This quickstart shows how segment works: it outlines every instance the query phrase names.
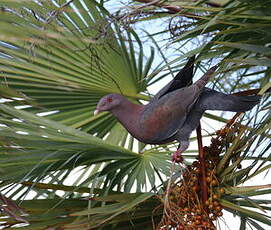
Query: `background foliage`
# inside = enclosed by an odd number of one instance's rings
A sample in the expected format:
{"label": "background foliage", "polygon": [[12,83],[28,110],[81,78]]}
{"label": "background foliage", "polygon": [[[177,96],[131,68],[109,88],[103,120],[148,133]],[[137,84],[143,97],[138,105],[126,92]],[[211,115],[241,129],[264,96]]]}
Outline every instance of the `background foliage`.
{"label": "background foliage", "polygon": [[[163,146],[146,146],[131,137],[121,125],[108,113],[91,116],[98,100],[104,95],[110,93],[121,93],[136,103],[145,103],[151,96],[149,89],[169,75],[173,75],[186,63],[186,57],[196,54],[197,74],[206,71],[213,62],[220,64],[217,75],[210,85],[217,90],[229,93],[261,87],[261,95],[270,87],[271,24],[270,1],[172,1],[136,1],[127,3],[130,7],[113,9],[111,1],[89,1],[85,0],[63,1],[8,1],[0,0],[0,94],[3,99],[0,105],[0,167],[2,224],[8,229],[15,225],[25,229],[127,229],[127,224],[132,229],[152,229],[152,219],[157,222],[162,214],[161,203],[156,195],[163,194],[170,166],[169,155],[176,143]],[[241,187],[243,183],[270,168],[270,99],[266,93],[260,105],[240,118],[243,131],[234,135],[234,143],[225,147],[220,163],[220,174],[221,187],[225,187],[227,192],[222,201],[227,210],[241,217],[241,229],[245,229],[248,224],[263,230],[262,223],[271,225],[270,215],[260,213],[270,209],[270,200],[255,196],[270,193],[270,186]],[[224,123],[229,118],[228,114],[208,114],[204,116]],[[234,154],[242,164],[250,166],[239,169],[235,161],[231,161],[228,169],[222,168]],[[198,150],[188,150],[185,159],[195,158]]]}

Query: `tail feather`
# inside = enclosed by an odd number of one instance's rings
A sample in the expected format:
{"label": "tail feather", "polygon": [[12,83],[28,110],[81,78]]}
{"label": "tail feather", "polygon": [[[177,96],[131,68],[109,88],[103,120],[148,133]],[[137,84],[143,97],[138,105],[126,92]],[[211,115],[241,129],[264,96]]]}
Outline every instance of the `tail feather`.
{"label": "tail feather", "polygon": [[199,101],[198,102],[198,106],[203,110],[215,110],[226,111],[239,112],[243,112],[247,111],[251,109],[260,102],[261,96],[257,95],[241,96],[234,95],[221,93],[207,88],[204,88],[204,90],[200,97]]}

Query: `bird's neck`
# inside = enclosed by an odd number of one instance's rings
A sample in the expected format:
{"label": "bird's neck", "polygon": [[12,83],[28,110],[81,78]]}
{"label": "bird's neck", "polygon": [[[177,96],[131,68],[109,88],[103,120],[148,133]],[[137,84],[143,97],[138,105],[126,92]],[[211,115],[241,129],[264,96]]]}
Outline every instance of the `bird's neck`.
{"label": "bird's neck", "polygon": [[131,102],[127,100],[124,100],[126,101],[116,108],[114,108],[111,112],[127,130],[131,133],[137,138],[140,133],[139,132],[139,121],[140,115],[144,108],[144,106],[142,105],[134,104]]}

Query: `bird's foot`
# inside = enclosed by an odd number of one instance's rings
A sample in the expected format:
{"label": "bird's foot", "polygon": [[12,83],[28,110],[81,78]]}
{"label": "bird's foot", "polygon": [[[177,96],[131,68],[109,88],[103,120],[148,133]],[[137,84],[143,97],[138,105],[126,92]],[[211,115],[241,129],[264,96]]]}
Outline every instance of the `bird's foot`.
{"label": "bird's foot", "polygon": [[178,149],[177,151],[172,154],[172,161],[176,163],[182,163],[183,162],[183,158],[181,154],[182,152]]}

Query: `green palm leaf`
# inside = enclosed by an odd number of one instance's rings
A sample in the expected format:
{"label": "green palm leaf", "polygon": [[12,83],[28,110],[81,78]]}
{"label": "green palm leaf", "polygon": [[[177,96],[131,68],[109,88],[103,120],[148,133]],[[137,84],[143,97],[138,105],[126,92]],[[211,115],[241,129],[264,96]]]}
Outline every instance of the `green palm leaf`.
{"label": "green palm leaf", "polygon": [[[163,58],[163,62],[153,67],[155,49],[151,48],[147,58],[146,49],[140,34],[104,8],[103,1],[98,2],[85,0],[65,1],[10,1],[0,0],[0,78],[0,96],[6,99],[0,103],[0,192],[13,200],[28,213],[26,217],[17,212],[15,204],[0,204],[7,211],[2,214],[3,225],[10,229],[20,222],[30,222],[30,226],[21,226],[22,229],[68,228],[73,229],[125,229],[129,226],[135,229],[153,229],[153,221],[156,225],[161,218],[163,209],[161,201],[165,190],[166,178],[170,171],[170,163],[168,155],[175,147],[175,143],[161,146],[146,146],[136,140],[108,113],[102,113],[97,116],[92,115],[98,101],[104,95],[110,93],[121,93],[135,103],[149,100],[149,93],[147,87],[152,86],[169,74],[174,75],[183,65],[183,60],[192,55],[197,54],[197,69],[204,72],[213,61],[221,60],[218,75],[211,86],[220,91],[229,92],[262,87],[261,93],[266,92],[270,86],[270,6],[267,1],[252,1],[220,0],[212,1],[218,5],[210,7],[210,1],[170,1],[173,7],[180,6],[182,10],[178,16],[163,12],[156,12],[155,8],[149,4],[139,9],[142,14],[151,11],[150,16],[139,18],[139,22],[158,21],[163,17],[167,19],[184,15],[193,19],[173,37],[174,54],[176,54],[176,44],[193,44],[188,52],[181,50],[179,57],[173,57],[171,48],[165,51],[157,40],[157,35],[166,34],[171,30],[162,28],[158,33],[147,31],[148,36]],[[270,211],[269,200],[257,196],[270,194],[270,185],[240,186],[244,183],[270,169],[270,99],[265,94],[260,105],[251,112],[247,113],[238,120],[238,126],[241,130],[228,134],[226,138],[232,140],[224,148],[217,167],[220,186],[225,187],[226,193],[219,201],[229,211],[240,216],[242,220],[241,230],[249,223],[260,230],[262,223],[270,225],[270,218],[255,211]],[[228,114],[205,113],[206,118],[226,123],[229,118]],[[187,159],[196,159],[197,150],[190,150],[183,156]],[[246,160],[251,163],[248,168],[239,168]],[[182,178],[177,171],[173,176]],[[6,199],[0,193],[2,203]],[[203,136],[214,136],[213,132]]]}
{"label": "green palm leaf", "polygon": [[[107,20],[108,13],[103,8],[96,6],[96,3],[87,1],[76,1],[72,4],[58,8],[46,2],[42,5],[33,3],[31,5],[33,12],[26,13],[21,10],[19,5],[12,9],[16,12],[2,11],[3,16],[10,19],[2,21],[4,28],[10,30],[9,25],[15,21],[17,25],[12,30],[12,36],[4,29],[3,33],[7,36],[0,45],[0,51],[4,56],[0,60],[2,66],[1,76],[5,78],[5,85],[13,88],[36,100],[40,107],[31,107],[26,109],[35,112],[55,112],[49,117],[73,127],[78,128],[93,134],[97,132],[100,137],[105,136],[116,124],[112,117],[106,114],[101,115],[95,118],[91,116],[100,97],[109,93],[121,93],[135,101],[149,98],[139,93],[146,90],[146,77],[150,69],[154,54],[152,53],[146,65],[143,64],[143,46],[135,33],[128,33],[124,39],[125,31],[123,34],[117,27],[113,30],[114,24]],[[137,55],[135,44],[131,40],[136,39],[139,51]],[[45,18],[48,11],[56,15]],[[5,8],[11,5],[6,3]],[[123,40],[127,39],[127,43]]]}

